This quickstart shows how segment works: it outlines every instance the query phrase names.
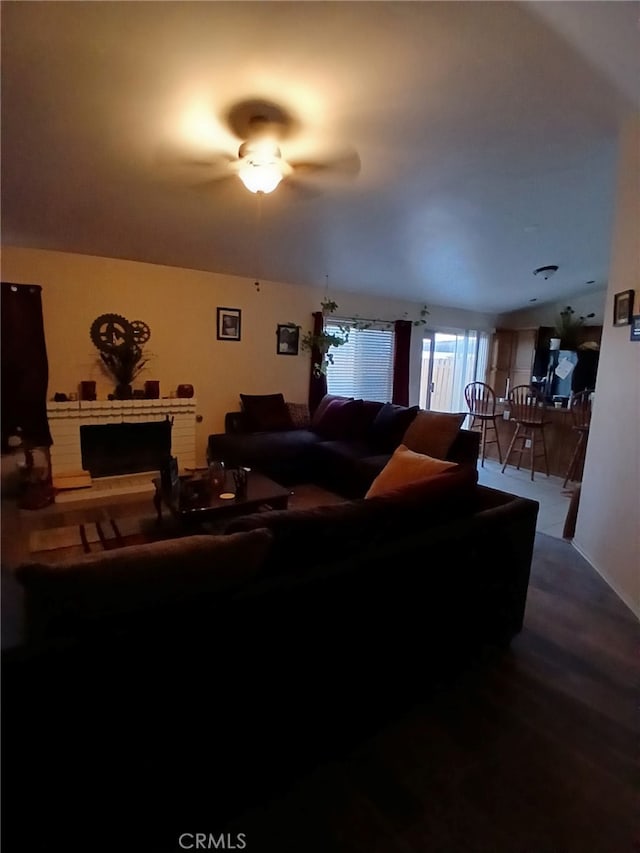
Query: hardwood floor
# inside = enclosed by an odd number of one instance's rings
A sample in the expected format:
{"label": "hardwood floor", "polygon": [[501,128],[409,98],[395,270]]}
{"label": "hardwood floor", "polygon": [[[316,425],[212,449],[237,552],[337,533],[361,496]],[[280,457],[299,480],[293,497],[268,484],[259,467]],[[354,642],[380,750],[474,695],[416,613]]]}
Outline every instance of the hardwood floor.
{"label": "hardwood floor", "polygon": [[[184,826],[184,831],[244,833],[247,850],[286,853],[441,853],[629,853],[640,850],[640,828],[637,796],[639,744],[640,627],[634,616],[568,542],[538,533],[524,628],[506,652],[485,654],[448,681],[438,685],[413,707],[400,710],[372,735],[354,739],[305,776],[235,818],[228,826]],[[174,836],[165,845],[149,847],[149,853],[180,849]]]}
{"label": "hardwood floor", "polygon": [[376,851],[391,853],[490,851],[496,853],[620,853],[637,850],[640,842],[636,786],[638,778],[638,655],[640,629],[634,617],[569,543],[538,534],[524,630],[507,652],[481,660],[355,749],[318,768],[277,799],[236,819],[232,830],[246,833],[251,849],[313,853]]}

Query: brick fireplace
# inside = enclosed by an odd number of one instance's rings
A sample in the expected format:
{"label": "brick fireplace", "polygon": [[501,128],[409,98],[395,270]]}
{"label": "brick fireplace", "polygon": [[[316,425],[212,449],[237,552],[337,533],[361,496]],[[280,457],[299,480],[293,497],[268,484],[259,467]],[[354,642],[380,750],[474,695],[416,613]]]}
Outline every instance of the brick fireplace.
{"label": "brick fireplace", "polygon": [[[79,401],[47,404],[47,412],[53,443],[51,451],[52,476],[77,473],[83,470],[83,458],[80,427],[115,424],[122,425],[149,424],[174,420],[170,432],[171,454],[177,457],[180,468],[195,467],[195,427],[196,399],[168,399],[109,401]],[[151,470],[157,468],[150,458]],[[137,430],[132,430],[131,435],[135,438]]]}

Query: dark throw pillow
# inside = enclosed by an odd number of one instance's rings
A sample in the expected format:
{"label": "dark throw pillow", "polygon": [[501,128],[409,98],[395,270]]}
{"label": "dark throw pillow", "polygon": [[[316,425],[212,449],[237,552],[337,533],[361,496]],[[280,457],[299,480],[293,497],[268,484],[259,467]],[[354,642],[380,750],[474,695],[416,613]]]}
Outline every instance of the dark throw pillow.
{"label": "dark throw pillow", "polygon": [[376,415],[369,431],[369,437],[374,447],[381,453],[392,453],[400,444],[407,429],[419,410],[419,406],[405,407],[389,403],[385,403]]}
{"label": "dark throw pillow", "polygon": [[337,440],[353,438],[356,433],[359,424],[362,405],[362,400],[335,400],[331,401],[317,420],[313,430],[326,440]]}
{"label": "dark throw pillow", "polygon": [[345,401],[355,399],[352,397],[347,397],[336,395],[326,394],[322,399],[313,413],[311,421],[311,429],[316,431],[317,424],[322,417],[326,409],[332,401],[337,400]]}
{"label": "dark throw pillow", "polygon": [[294,427],[282,393],[266,395],[250,395],[240,394],[241,404],[253,431],[270,431],[289,430]]}

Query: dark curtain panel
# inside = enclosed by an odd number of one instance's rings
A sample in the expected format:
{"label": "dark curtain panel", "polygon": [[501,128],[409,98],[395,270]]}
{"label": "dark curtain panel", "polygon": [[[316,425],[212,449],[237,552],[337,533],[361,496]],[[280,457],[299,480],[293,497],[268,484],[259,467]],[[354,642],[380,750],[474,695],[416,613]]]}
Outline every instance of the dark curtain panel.
{"label": "dark curtain panel", "polygon": [[[322,399],[327,394],[327,382],[325,374],[316,375],[314,365],[322,363],[322,355],[318,349],[314,348],[311,353],[311,361],[309,391],[309,408],[312,414]],[[324,325],[324,317],[323,312],[319,311],[313,313],[313,335],[319,335],[323,331]]]}
{"label": "dark curtain panel", "polygon": [[396,320],[394,326],[395,335],[394,348],[393,379],[393,390],[392,403],[404,406],[409,406],[409,386],[410,352],[412,322],[405,320]]}
{"label": "dark curtain panel", "polygon": [[2,448],[6,450],[9,437],[13,435],[21,435],[25,447],[49,447],[52,443],[47,417],[46,407],[48,380],[48,364],[44,332],[40,286],[3,283],[1,285],[1,416]]}

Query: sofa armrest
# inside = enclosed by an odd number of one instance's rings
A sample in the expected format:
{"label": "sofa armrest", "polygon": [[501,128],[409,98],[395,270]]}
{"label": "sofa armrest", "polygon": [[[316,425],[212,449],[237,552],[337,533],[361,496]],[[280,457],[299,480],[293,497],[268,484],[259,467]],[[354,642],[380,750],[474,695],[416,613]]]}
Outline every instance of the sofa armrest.
{"label": "sofa armrest", "polygon": [[447,461],[455,462],[459,464],[469,464],[476,468],[481,434],[477,431],[473,431],[461,429],[456,436],[446,456]]}

